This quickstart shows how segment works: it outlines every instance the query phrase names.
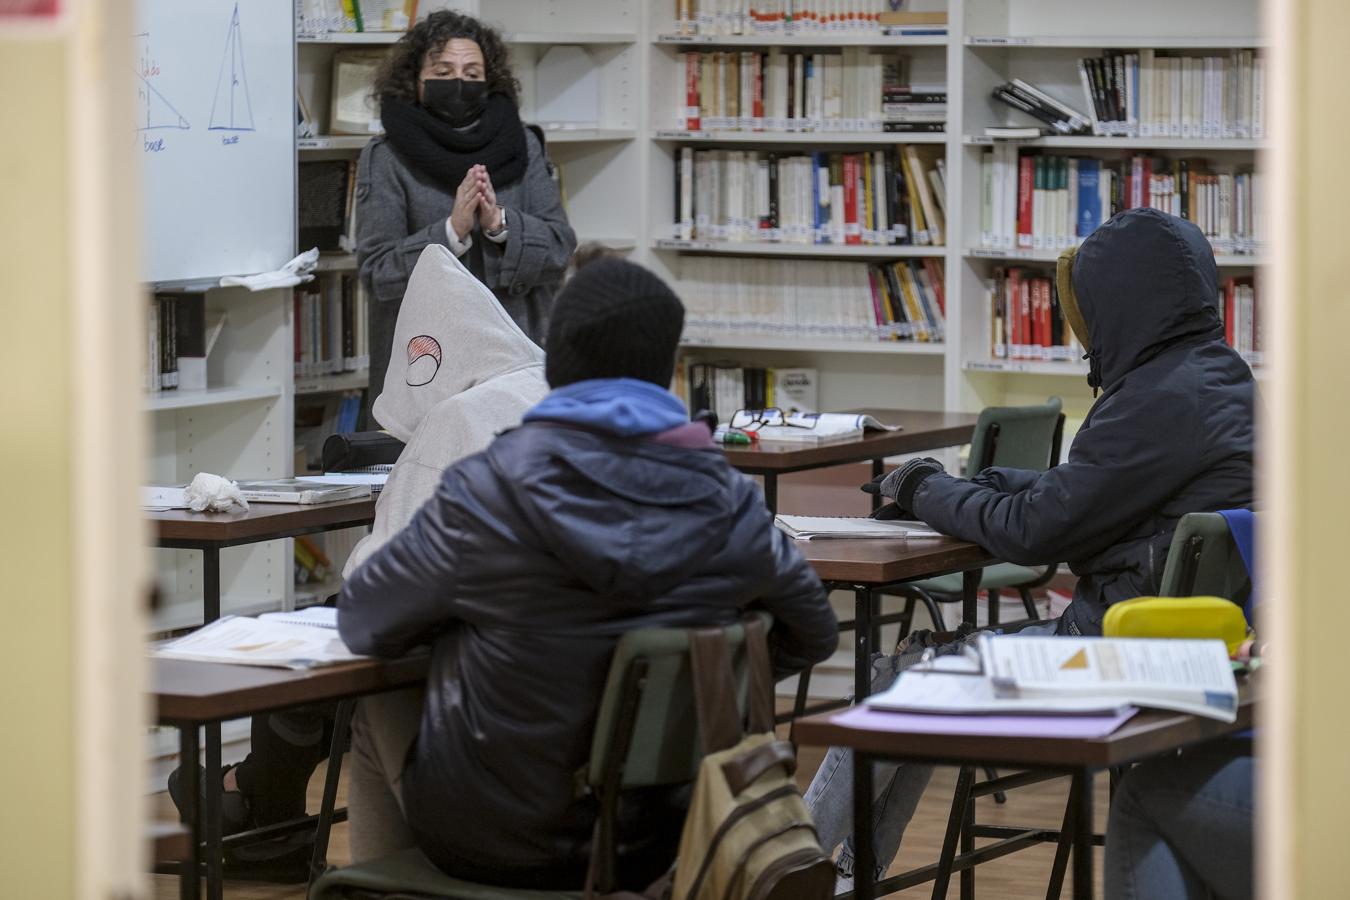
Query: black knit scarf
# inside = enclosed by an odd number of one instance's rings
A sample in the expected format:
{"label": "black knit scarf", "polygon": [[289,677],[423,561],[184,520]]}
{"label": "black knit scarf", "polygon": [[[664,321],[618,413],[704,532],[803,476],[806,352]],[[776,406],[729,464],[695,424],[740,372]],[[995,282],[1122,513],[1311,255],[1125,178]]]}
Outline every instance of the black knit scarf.
{"label": "black knit scarf", "polygon": [[381,120],[389,141],[407,165],[453,195],[470,168],[477,164],[485,165],[495,189],[514,183],[525,174],[527,163],[527,143],[516,105],[503,95],[491,94],[475,127],[463,130],[455,128],[416,104],[391,96],[381,97]]}

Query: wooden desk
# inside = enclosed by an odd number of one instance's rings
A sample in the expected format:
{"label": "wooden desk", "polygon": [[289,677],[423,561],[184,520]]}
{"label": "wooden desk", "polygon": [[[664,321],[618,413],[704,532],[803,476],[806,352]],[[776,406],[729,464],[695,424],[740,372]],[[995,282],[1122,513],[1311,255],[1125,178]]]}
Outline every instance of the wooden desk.
{"label": "wooden desk", "polygon": [[[828,588],[853,590],[855,598],[855,619],[841,624],[841,628],[855,630],[855,697],[860,698],[870,693],[870,659],[874,649],[875,631],[879,624],[879,590],[889,586],[955,572],[963,573],[963,622],[974,624],[976,617],[976,601],[982,569],[998,560],[977,545],[953,538],[918,540],[852,539],[799,541],[796,545]],[[799,690],[798,709],[805,700],[804,692]]]}
{"label": "wooden desk", "polygon": [[[223,841],[221,833],[221,787],[219,777],[207,777],[203,807],[196,807],[202,787],[198,783],[198,728],[206,725],[208,738],[213,731],[217,736],[215,768],[208,759],[207,774],[219,772],[219,725],[223,721],[291,707],[350,698],[424,684],[430,657],[420,656],[390,662],[366,661],[305,671],[159,659],[151,659],[152,694],[158,723],[179,728],[183,803],[182,818],[189,831],[188,849],[177,869],[180,877],[180,898],[194,900],[200,897],[200,870],[204,853],[208,899],[220,900],[223,889]],[[345,703],[339,714],[315,845],[315,863],[321,866],[325,856],[345,732],[351,707]],[[273,834],[292,829],[289,822],[266,830]],[[298,824],[310,824],[308,817]]]}
{"label": "wooden desk", "polygon": [[[949,823],[941,863],[884,880],[887,893],[961,870],[964,896],[973,892],[973,866],[1047,840],[1058,841],[1064,851],[1070,844],[1065,832],[1072,826],[1074,898],[1088,900],[1092,897],[1092,778],[1096,771],[1130,764],[1251,728],[1258,699],[1259,685],[1249,681],[1240,685],[1239,715],[1232,724],[1180,713],[1143,710],[1114,732],[1103,738],[998,737],[882,732],[839,725],[835,713],[809,717],[796,722],[795,737],[800,744],[849,747],[854,751],[853,769],[855,864],[855,899],[870,900],[875,896],[873,850],[870,838],[872,826],[873,764],[886,759],[966,767],[958,784],[954,810],[970,807],[970,766],[989,766],[1072,775],[1071,801],[1072,820],[1062,830],[987,828],[972,833],[969,811],[965,823]],[[1000,837],[998,843],[974,850],[975,836]],[[963,853],[955,856],[956,833],[962,837]],[[1062,876],[1062,856],[1057,856],[1056,876]],[[938,896],[947,895],[944,882]]]}
{"label": "wooden desk", "polygon": [[777,512],[777,478],[782,474],[872,460],[874,476],[881,473],[883,461],[886,457],[970,443],[979,415],[965,413],[867,408],[847,411],[870,414],[885,424],[902,426],[895,432],[868,432],[862,438],[811,445],[783,442],[767,442],[748,445],[731,445],[725,448],[725,455],[732,466],[744,473],[763,476],[766,502],[772,511]]}
{"label": "wooden desk", "polygon": [[219,513],[185,510],[147,511],[147,516],[154,527],[156,546],[171,549],[192,549],[202,551],[204,566],[203,589],[203,620],[208,623],[220,617],[220,552],[222,548],[371,524],[375,515],[375,497],[355,500],[307,505],[253,503],[247,512],[234,511]]}

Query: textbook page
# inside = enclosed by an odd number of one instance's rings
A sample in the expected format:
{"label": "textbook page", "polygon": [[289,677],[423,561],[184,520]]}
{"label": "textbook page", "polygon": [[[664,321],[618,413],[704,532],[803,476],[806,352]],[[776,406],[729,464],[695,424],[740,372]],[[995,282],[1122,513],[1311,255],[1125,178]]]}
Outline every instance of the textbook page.
{"label": "textbook page", "polygon": [[153,650],[153,655],[161,658],[299,669],[356,661],[365,658],[351,652],[332,629],[233,616],[226,616],[188,635],[161,645]]}
{"label": "textbook page", "polygon": [[1176,710],[1228,721],[1235,720],[1238,692],[1225,644],[1220,640],[1193,640],[1002,636],[980,635],[979,650],[998,694],[1007,697],[1084,696],[1110,697],[1140,705]]}

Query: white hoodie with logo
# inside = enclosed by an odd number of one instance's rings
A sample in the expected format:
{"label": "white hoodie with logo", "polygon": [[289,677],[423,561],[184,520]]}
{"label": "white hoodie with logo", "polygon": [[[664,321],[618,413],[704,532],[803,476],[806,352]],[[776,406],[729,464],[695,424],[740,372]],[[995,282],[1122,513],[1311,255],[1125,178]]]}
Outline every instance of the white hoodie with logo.
{"label": "white hoodie with logo", "polygon": [[373,417],[386,431],[406,444],[379,497],[373,529],[355,548],[344,569],[344,577],[408,524],[421,505],[433,496],[446,468],[465,456],[484,450],[499,432],[519,424],[524,413],[549,392],[544,373],[544,352],[520,330],[489,290],[476,280],[445,246],[434,244],[425,247],[409,280],[396,325],[391,360],[382,390],[373,405]]}

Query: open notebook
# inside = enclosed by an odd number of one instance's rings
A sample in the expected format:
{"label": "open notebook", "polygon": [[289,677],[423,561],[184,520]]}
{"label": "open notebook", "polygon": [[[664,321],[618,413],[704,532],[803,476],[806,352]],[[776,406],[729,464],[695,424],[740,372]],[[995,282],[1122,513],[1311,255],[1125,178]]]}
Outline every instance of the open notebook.
{"label": "open notebook", "polygon": [[880,520],[863,517],[826,517],[779,515],[775,517],[775,525],[796,540],[856,538],[938,538],[944,535],[920,521],[898,520]]}

